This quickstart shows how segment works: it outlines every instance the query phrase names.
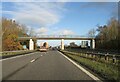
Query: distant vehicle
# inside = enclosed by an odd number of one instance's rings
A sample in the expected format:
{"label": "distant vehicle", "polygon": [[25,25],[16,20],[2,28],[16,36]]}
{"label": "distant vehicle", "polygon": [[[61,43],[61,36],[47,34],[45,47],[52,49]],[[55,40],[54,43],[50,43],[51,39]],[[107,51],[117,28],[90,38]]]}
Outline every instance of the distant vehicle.
{"label": "distant vehicle", "polygon": [[39,51],[42,52],[47,52],[47,49],[44,47],[40,47]]}
{"label": "distant vehicle", "polygon": [[53,47],[52,50],[57,50],[57,48],[55,47]]}

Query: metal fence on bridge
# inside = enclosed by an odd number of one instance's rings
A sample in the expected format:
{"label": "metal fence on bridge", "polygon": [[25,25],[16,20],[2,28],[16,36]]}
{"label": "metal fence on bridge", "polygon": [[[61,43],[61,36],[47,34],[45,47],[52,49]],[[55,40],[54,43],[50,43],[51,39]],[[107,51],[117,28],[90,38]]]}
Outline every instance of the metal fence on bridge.
{"label": "metal fence on bridge", "polygon": [[21,38],[96,38],[94,37],[85,36],[75,35],[38,35],[40,36],[27,37],[18,37]]}

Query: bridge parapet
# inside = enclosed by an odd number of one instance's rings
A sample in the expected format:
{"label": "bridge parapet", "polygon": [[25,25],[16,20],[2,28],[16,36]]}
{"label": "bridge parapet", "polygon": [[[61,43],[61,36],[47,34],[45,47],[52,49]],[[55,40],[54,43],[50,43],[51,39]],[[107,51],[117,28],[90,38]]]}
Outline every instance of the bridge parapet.
{"label": "bridge parapet", "polygon": [[[87,36],[74,35],[40,35],[37,37],[50,37],[55,38],[53,37],[57,38],[55,37],[60,38],[79,38],[84,37],[89,37]],[[91,38],[92,38],[92,37],[91,36]]]}
{"label": "bridge parapet", "polygon": [[76,40],[74,39],[79,40],[77,39],[86,40],[91,40],[95,38],[95,37],[82,36],[78,35],[40,35],[36,37],[19,37],[19,39],[31,39],[29,38],[33,39],[31,38],[42,39],[48,39],[46,38],[51,39],[68,39],[68,40],[72,39]]}

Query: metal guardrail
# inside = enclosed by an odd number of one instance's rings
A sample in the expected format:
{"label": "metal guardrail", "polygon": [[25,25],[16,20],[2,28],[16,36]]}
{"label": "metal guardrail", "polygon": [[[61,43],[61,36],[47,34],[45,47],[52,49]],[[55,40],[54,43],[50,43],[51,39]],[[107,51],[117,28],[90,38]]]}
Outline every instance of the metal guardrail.
{"label": "metal guardrail", "polygon": [[7,52],[5,53],[10,52],[16,52],[27,51],[31,51],[29,50],[18,50],[14,51],[6,51],[0,52],[1,53]]}
{"label": "metal guardrail", "polygon": [[[116,64],[118,60],[119,62],[120,58],[120,55],[108,54],[109,53],[106,54],[102,53],[98,53],[84,52],[78,52],[80,53],[66,51],[61,51],[64,53],[66,53],[74,55],[83,56],[81,57],[91,58],[95,60],[99,60],[104,59],[105,62],[109,62],[111,60],[113,64]],[[80,55],[81,53],[85,55]]]}
{"label": "metal guardrail", "polygon": [[5,58],[14,56],[21,55],[29,53],[36,51],[37,50],[20,50],[18,51],[8,51],[0,52],[0,56],[1,58]]}

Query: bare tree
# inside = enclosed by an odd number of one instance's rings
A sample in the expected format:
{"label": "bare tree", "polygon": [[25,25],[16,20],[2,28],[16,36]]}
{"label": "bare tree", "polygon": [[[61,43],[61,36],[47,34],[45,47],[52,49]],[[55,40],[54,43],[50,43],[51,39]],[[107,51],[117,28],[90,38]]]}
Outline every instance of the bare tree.
{"label": "bare tree", "polygon": [[96,30],[94,28],[90,30],[89,29],[88,36],[91,37],[95,37]]}
{"label": "bare tree", "polygon": [[30,28],[28,34],[29,36],[36,37],[37,33],[36,35],[35,30],[34,28]]}
{"label": "bare tree", "polygon": [[119,42],[118,39],[119,41],[119,36],[118,32],[119,34],[118,28],[119,30],[119,24],[117,19],[113,18],[111,18],[108,23],[107,25],[100,26],[99,25],[97,30],[98,32],[98,33],[96,37],[96,44],[98,45],[95,45],[99,48],[108,49],[117,49],[120,47],[118,46]]}

